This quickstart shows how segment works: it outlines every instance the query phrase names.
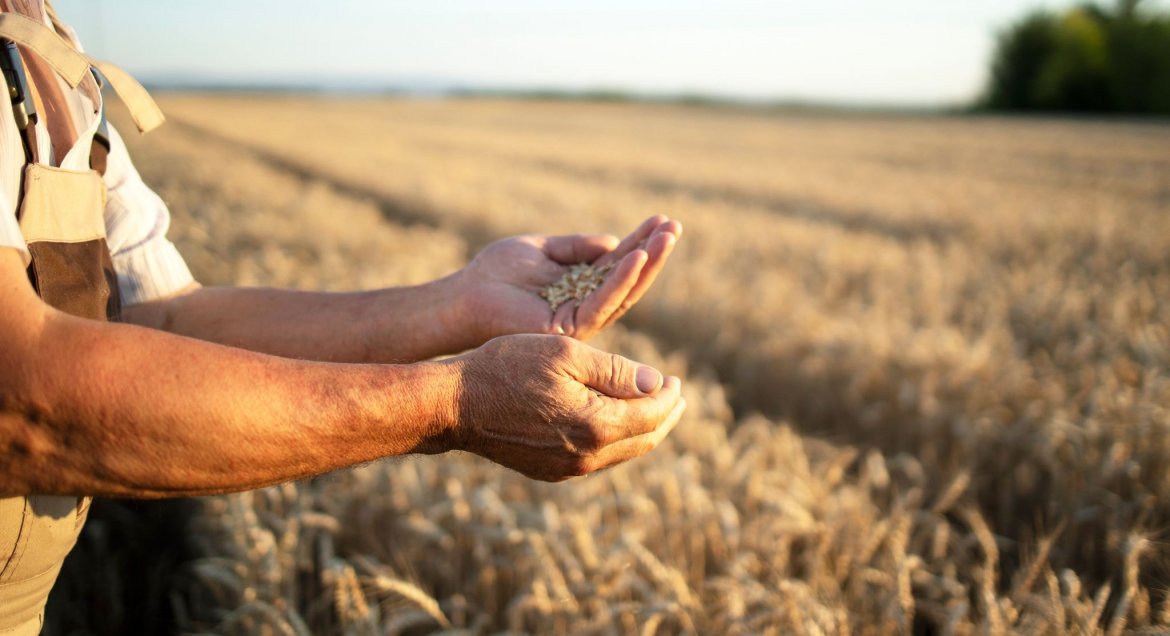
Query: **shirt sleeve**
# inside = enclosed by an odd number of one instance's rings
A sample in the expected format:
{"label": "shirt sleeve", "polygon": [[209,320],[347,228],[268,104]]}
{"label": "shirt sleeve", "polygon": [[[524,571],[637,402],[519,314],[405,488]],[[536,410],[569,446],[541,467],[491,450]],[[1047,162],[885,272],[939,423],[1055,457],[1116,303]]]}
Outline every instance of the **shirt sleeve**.
{"label": "shirt sleeve", "polygon": [[192,285],[195,281],[186,263],[176,248],[166,237],[170,224],[170,212],[160,197],[145,184],[131,161],[123,140],[111,125],[109,131],[111,147],[104,177],[108,193],[105,216],[108,243],[119,283],[119,290],[123,304],[131,305],[172,295]]}
{"label": "shirt sleeve", "polygon": [[[10,213],[6,212],[0,215],[0,247],[9,247],[17,249],[22,255],[26,268],[30,261],[30,256],[25,242],[14,213]],[[0,184],[0,200],[6,196],[4,184]]]}
{"label": "shirt sleeve", "polygon": [[[24,150],[23,141],[16,125],[10,101],[6,99],[0,99],[0,247],[11,247],[17,249],[22,255],[25,267],[30,263],[30,256],[16,217],[17,194],[20,188],[20,179],[24,164]],[[7,95],[9,91],[5,77],[0,72],[0,91]]]}

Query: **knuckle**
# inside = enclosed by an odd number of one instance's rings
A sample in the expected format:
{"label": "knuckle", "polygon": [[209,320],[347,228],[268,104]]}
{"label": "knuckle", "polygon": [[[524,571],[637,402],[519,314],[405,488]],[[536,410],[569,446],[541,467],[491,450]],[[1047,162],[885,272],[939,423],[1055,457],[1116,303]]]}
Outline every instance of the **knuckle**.
{"label": "knuckle", "polygon": [[642,456],[651,452],[657,448],[662,440],[660,439],[654,439],[656,440],[646,442],[640,445],[636,453],[636,456]]}
{"label": "knuckle", "polygon": [[625,377],[627,367],[626,362],[623,358],[617,355],[612,354],[609,356],[610,360],[609,379],[613,386],[619,386]]}
{"label": "knuckle", "polygon": [[591,472],[591,462],[589,456],[579,456],[570,460],[566,466],[565,479],[584,476]]}
{"label": "knuckle", "polygon": [[610,442],[607,428],[599,424],[594,423],[583,428],[580,442],[577,447],[582,451],[589,452],[598,451]]}
{"label": "knuckle", "polygon": [[562,358],[568,358],[572,356],[573,352],[573,339],[567,336],[561,335],[550,335],[545,342],[546,352],[550,355]]}
{"label": "knuckle", "polygon": [[561,451],[568,459],[574,459],[594,453],[607,445],[608,428],[601,419],[578,412],[565,421],[562,430],[563,445]]}
{"label": "knuckle", "polygon": [[495,353],[507,347],[508,345],[508,341],[506,337],[496,337],[489,340],[480,346],[477,351],[478,353],[485,354]]}
{"label": "knuckle", "polygon": [[577,327],[576,322],[570,319],[566,319],[563,323],[561,328],[562,330],[562,336],[572,339],[577,337]]}

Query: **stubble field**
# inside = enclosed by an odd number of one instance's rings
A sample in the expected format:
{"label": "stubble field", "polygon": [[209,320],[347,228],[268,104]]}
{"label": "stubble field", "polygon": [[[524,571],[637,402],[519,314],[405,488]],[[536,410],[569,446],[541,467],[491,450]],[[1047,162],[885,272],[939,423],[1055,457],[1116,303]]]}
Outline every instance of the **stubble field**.
{"label": "stubble field", "polygon": [[147,138],[127,137],[141,172],[173,208],[172,236],[204,284],[276,285],[318,289],[350,289],[421,282],[454,271],[488,241],[517,233],[626,232],[651,212],[680,218],[687,231],[661,280],[630,316],[596,344],[682,375],[690,409],[671,439],[646,459],[559,486],[534,483],[468,455],[394,459],[300,484],[204,500],[184,538],[195,555],[172,583],[167,599],[184,631],[293,634],[472,633],[984,634],[1161,633],[1170,627],[1166,538],[1170,504],[1170,126],[1022,120],[805,115],[654,106],[483,101],[333,100],[308,97],[167,95],[160,101],[171,122]]}

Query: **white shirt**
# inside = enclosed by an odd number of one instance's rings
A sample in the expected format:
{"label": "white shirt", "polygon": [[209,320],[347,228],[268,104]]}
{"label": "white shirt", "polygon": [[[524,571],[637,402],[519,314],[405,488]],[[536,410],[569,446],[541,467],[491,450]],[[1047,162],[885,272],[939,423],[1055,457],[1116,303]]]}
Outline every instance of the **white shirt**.
{"label": "white shirt", "polygon": [[[125,306],[171,295],[191,285],[194,280],[184,260],[166,236],[170,223],[170,213],[164,202],[142,180],[131,160],[123,140],[111,124],[109,131],[111,148],[104,177],[108,198],[104,213],[107,241],[118,277],[120,296]],[[16,217],[17,195],[25,159],[21,136],[17,128],[9,100],[0,98],[0,246],[19,249],[28,265],[30,256]],[[91,100],[81,92],[60,82],[70,105],[79,139],[65,157],[53,163],[67,169],[87,170],[93,134],[100,123]],[[42,122],[38,122],[38,138],[42,157],[50,157],[49,135]],[[0,94],[7,94],[7,84],[0,73]]]}

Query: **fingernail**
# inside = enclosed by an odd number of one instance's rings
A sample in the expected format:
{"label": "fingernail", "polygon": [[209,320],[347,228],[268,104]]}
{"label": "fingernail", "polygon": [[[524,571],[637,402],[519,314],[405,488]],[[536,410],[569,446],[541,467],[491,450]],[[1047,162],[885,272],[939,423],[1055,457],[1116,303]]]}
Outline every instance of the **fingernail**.
{"label": "fingernail", "polygon": [[656,370],[647,366],[641,366],[636,373],[636,385],[639,391],[645,394],[648,394],[657,389],[662,381],[662,375]]}

